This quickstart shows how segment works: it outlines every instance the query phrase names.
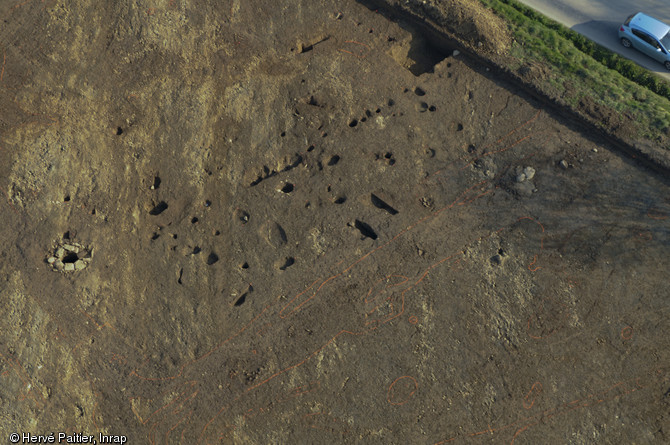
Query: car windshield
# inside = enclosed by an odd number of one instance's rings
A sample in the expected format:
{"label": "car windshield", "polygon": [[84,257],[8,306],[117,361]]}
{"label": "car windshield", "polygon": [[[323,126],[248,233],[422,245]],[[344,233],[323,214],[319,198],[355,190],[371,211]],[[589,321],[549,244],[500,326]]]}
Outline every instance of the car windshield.
{"label": "car windshield", "polygon": [[628,17],[624,23],[624,26],[629,26],[629,24],[633,17],[634,17],[639,13],[634,13]]}
{"label": "car windshield", "polygon": [[669,49],[670,49],[670,30],[661,40],[661,42],[664,48]]}

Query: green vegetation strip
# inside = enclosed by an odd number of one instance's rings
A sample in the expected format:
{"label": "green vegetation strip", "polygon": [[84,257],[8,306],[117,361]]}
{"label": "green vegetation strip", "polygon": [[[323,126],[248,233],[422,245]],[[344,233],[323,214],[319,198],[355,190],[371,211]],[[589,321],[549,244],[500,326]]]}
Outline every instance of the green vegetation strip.
{"label": "green vegetation strip", "polygon": [[527,63],[544,61],[551,72],[546,75],[540,86],[546,93],[559,97],[572,106],[577,106],[581,97],[588,96],[595,102],[619,113],[627,114],[637,124],[638,136],[653,139],[665,139],[670,132],[670,84],[630,61],[614,53],[528,7],[513,0],[479,0],[508,22],[515,41],[511,53],[517,64],[508,68],[516,69]]}

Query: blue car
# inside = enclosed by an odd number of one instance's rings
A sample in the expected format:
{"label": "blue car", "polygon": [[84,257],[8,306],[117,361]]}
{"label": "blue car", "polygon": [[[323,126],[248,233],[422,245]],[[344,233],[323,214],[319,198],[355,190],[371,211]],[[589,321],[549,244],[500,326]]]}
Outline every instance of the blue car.
{"label": "blue car", "polygon": [[628,17],[624,23],[620,26],[618,34],[623,46],[627,48],[632,47],[664,64],[665,68],[670,70],[670,53],[668,50],[670,47],[670,26],[643,13],[639,12]]}

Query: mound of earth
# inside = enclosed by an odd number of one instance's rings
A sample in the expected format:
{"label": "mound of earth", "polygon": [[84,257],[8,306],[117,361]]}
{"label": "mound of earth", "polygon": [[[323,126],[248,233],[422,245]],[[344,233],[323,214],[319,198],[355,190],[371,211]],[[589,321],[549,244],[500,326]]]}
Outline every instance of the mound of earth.
{"label": "mound of earth", "polygon": [[461,43],[480,52],[500,55],[506,53],[512,42],[511,34],[505,21],[477,1],[456,0],[366,0],[362,3],[386,5],[398,11],[404,11],[419,15],[431,21],[442,29],[456,36]]}

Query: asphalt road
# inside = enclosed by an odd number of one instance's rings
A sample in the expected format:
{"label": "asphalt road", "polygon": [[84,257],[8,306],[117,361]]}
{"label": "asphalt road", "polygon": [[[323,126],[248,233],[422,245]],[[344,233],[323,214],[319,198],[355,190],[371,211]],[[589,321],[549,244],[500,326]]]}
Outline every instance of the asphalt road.
{"label": "asphalt road", "polygon": [[666,0],[639,0],[634,2],[619,0],[591,0],[587,2],[580,0],[519,0],[529,6],[598,43],[634,61],[640,65],[658,74],[670,81],[670,73],[658,62],[631,48],[626,50],[620,43],[617,32],[620,25],[630,14],[640,11],[652,16],[670,25],[670,3]]}

